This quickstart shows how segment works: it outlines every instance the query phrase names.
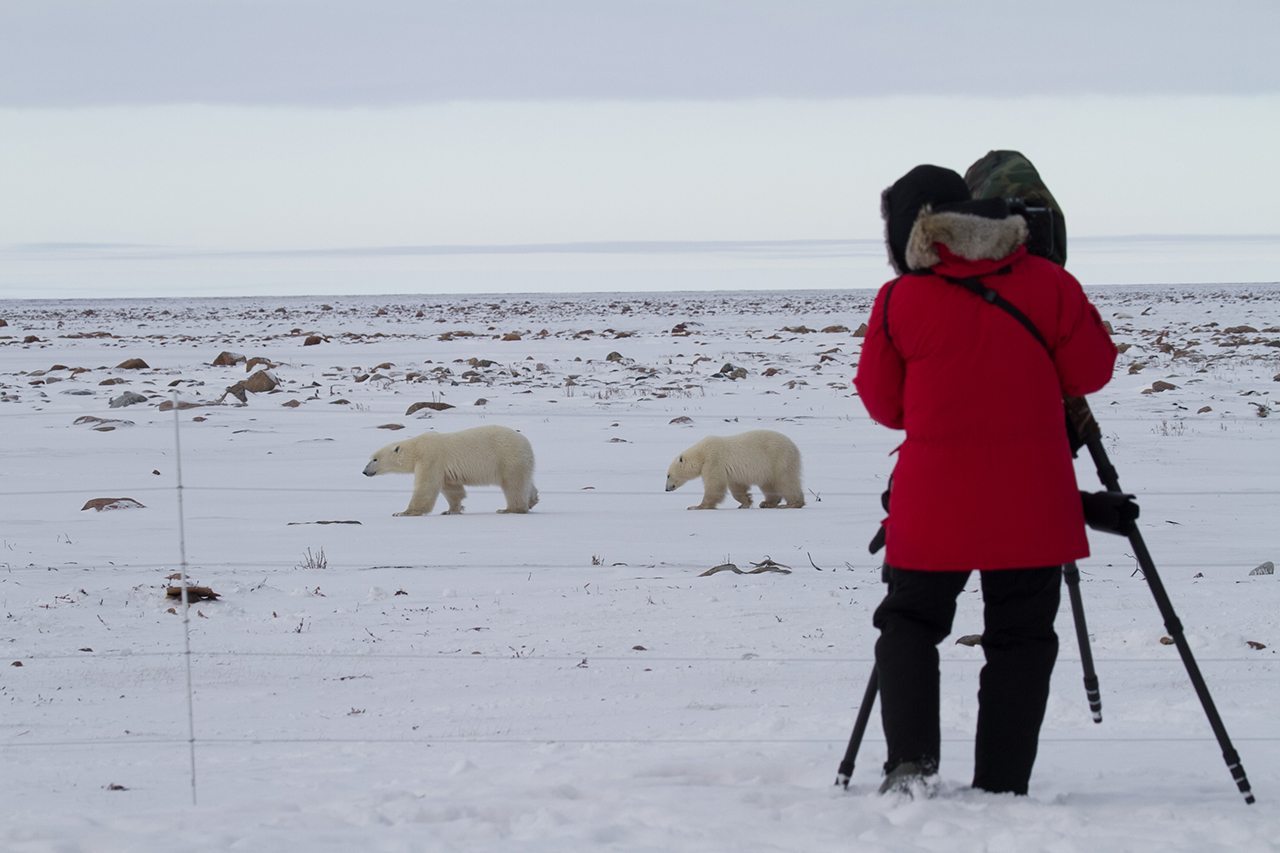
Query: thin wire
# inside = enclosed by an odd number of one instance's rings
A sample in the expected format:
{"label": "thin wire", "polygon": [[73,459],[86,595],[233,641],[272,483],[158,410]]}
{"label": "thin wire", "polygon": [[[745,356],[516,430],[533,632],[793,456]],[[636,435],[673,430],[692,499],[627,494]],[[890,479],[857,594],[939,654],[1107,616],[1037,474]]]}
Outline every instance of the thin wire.
{"label": "thin wire", "polygon": [[188,740],[190,767],[192,806],[197,805],[197,787],[192,669],[190,637],[190,606],[188,590],[187,558],[185,532],[185,520],[183,496],[182,459],[180,439],[180,420],[178,416],[177,395],[176,389],[173,395],[175,403],[174,410],[174,439],[177,482],[176,487],[180,559],[180,589],[183,612],[184,652],[186,680],[188,722]]}

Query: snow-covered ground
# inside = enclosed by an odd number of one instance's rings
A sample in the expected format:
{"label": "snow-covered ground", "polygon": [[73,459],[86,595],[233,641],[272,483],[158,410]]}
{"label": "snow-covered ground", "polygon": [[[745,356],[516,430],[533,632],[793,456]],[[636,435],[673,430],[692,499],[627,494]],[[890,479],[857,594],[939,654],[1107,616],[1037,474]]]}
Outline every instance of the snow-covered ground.
{"label": "snow-covered ground", "polygon": [[[1108,287],[1091,293],[1125,349],[1112,384],[1090,400],[1124,487],[1140,496],[1143,532],[1259,801],[1244,806],[1126,540],[1095,534],[1081,584],[1104,700],[1104,724],[1090,721],[1066,598],[1058,624],[1063,644],[1030,798],[968,791],[980,649],[943,642],[943,795],[927,802],[876,796],[884,740],[874,717],[849,792],[832,785],[870,668],[871,612],[881,594],[877,560],[866,553],[898,435],[869,422],[850,385],[871,292],[0,302],[0,644],[0,851],[409,850],[894,851],[1259,851],[1280,849],[1280,577],[1250,571],[1279,557],[1280,286]],[[465,515],[401,518],[412,478],[360,476],[369,453],[396,437],[489,423],[518,428],[535,446],[541,502],[528,516],[502,515],[498,488],[471,488]],[[809,501],[803,510],[687,512],[701,486],[662,491],[670,459],[701,436],[777,428],[801,446]],[[222,351],[263,359],[278,388],[237,398],[223,391],[263,368],[211,364]],[[190,579],[221,597],[191,604],[187,658],[182,607],[165,593],[184,556]],[[980,632],[980,601],[972,582],[957,617],[956,635]],[[769,558],[791,571],[701,574],[728,561],[746,571]],[[142,509],[80,509],[100,497],[134,499]],[[1098,483],[1089,459],[1080,459],[1081,483]],[[127,391],[146,400],[112,408]]]}

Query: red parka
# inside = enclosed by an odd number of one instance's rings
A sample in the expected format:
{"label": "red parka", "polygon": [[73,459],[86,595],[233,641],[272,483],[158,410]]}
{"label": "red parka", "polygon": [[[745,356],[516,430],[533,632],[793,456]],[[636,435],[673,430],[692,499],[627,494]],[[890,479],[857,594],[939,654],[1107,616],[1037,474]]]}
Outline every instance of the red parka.
{"label": "red parka", "polygon": [[[893,475],[886,543],[886,562],[893,567],[918,570],[985,570],[1062,564],[1089,555],[1083,516],[1065,425],[1062,396],[1081,396],[1099,390],[1111,377],[1117,352],[1096,311],[1073,276],[1054,263],[1026,252],[1024,231],[989,241],[986,229],[1011,227],[1010,221],[950,216],[944,227],[912,231],[913,268],[928,266],[928,273],[905,275],[882,287],[874,303],[854,383],[870,416],[881,424],[906,431]],[[1027,315],[1048,343],[1051,354],[1008,312],[940,276],[977,277]],[[916,223],[928,225],[928,210]]]}

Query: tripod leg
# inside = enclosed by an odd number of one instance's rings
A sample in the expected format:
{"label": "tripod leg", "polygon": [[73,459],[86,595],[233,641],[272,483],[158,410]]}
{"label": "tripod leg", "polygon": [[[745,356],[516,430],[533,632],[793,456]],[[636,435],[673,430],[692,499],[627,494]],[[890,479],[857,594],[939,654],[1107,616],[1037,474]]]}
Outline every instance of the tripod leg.
{"label": "tripod leg", "polygon": [[1230,739],[1183,632],[1182,624],[1176,614],[1151,557],[1139,532],[1135,528],[1128,538],[1164,621],[1166,630],[1174,641],[1195,690],[1222,751],[1224,760],[1246,803],[1251,804],[1255,802],[1248,779],[1239,757]]}
{"label": "tripod leg", "polygon": [[835,784],[840,785],[847,789],[854,767],[856,757],[868,723],[878,690],[878,669],[873,666],[872,670],[858,713],[848,746],[838,769],[838,774]]}
{"label": "tripod leg", "polygon": [[[1222,751],[1224,760],[1246,803],[1251,804],[1255,802],[1248,779],[1185,637],[1182,627],[1143,539],[1135,525],[1128,538],[1164,621],[1166,630],[1175,643],[1191,681]],[[1102,484],[1108,491],[1121,492],[1117,471],[1111,463],[1102,442],[1101,432],[1084,398],[1070,398],[1065,402],[1068,418],[1077,437],[1087,446]]]}
{"label": "tripod leg", "polygon": [[1092,717],[1095,723],[1102,723],[1101,704],[1098,679],[1094,665],[1079,585],[1080,579],[1077,564],[1073,561],[1064,565],[1064,576],[1071,605],[1084,676],[1083,681]]}

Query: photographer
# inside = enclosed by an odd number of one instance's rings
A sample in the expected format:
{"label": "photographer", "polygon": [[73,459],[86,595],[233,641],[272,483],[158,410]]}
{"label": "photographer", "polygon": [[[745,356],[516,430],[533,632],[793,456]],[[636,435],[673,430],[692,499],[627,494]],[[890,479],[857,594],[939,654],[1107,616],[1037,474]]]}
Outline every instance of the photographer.
{"label": "photographer", "polygon": [[[938,643],[950,632],[959,594],[972,570],[979,570],[984,603],[983,653],[973,786],[986,791],[1026,794],[1059,645],[1053,626],[1058,606],[1063,563],[1088,556],[1085,523],[1064,422],[1063,397],[1091,394],[1109,381],[1117,354],[1099,316],[1074,278],[1055,263],[1026,251],[1027,223],[1002,201],[973,201],[963,177],[950,170],[922,164],[902,177],[881,195],[890,261],[899,277],[883,286],[874,303],[854,383],[871,418],[907,435],[898,452],[885,530],[887,595],[873,616],[880,633],[875,652],[888,754],[882,791],[929,792],[935,783],[940,751]],[[1030,325],[994,304],[1011,303]]]}

